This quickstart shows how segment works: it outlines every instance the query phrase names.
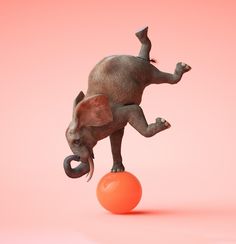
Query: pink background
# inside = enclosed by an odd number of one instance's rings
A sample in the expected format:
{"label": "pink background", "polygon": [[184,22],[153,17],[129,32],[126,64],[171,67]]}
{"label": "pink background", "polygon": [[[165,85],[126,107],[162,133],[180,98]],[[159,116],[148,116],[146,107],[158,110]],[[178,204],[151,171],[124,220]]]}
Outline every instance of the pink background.
{"label": "pink background", "polygon": [[[236,123],[235,74],[236,35],[235,0],[173,1],[168,0],[162,1],[91,1],[9,1],[0,1],[0,54],[1,158],[0,183],[1,191],[0,214],[0,243],[67,243],[91,243],[195,243],[236,243],[236,173],[235,150]],[[63,158],[71,153],[65,139],[64,132],[70,120],[73,99],[81,89],[86,93],[88,72],[103,57],[112,54],[137,54],[140,45],[133,33],[145,24],[150,27],[149,35],[153,44],[151,56],[158,60],[157,68],[170,72],[174,70],[176,62],[183,61],[191,65],[193,69],[183,77],[182,82],[174,86],[162,85],[148,87],[144,93],[142,107],[150,123],[158,116],[166,118],[172,125],[170,129],[148,139],[142,137],[132,127],[127,126],[123,144],[123,156],[126,169],[138,177],[143,187],[143,197],[135,212],[128,215],[112,215],[101,208],[96,198],[96,186],[99,180],[111,167],[112,161],[108,139],[102,141],[95,147],[95,175],[89,184],[84,178],[73,180],[66,177],[62,166]]]}

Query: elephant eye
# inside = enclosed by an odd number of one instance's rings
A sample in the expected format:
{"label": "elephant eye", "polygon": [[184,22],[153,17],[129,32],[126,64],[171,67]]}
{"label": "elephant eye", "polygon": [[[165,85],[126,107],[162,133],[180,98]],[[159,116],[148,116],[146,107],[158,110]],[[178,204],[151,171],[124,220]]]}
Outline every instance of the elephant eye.
{"label": "elephant eye", "polygon": [[76,140],[74,140],[73,143],[74,144],[78,145],[80,142],[80,140],[78,139]]}

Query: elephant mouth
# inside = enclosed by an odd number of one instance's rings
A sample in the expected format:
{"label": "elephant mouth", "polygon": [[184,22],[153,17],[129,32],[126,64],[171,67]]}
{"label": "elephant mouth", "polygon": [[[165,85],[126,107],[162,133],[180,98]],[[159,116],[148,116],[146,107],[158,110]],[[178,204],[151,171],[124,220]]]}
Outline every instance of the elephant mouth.
{"label": "elephant mouth", "polygon": [[90,181],[93,175],[94,171],[94,163],[92,157],[89,156],[88,159],[88,163],[84,163],[82,162],[77,166],[74,168],[72,168],[71,163],[73,161],[81,162],[79,155],[70,155],[64,159],[64,164],[63,164],[66,175],[71,178],[78,178],[86,174],[87,174],[88,180],[87,178],[87,182]]}

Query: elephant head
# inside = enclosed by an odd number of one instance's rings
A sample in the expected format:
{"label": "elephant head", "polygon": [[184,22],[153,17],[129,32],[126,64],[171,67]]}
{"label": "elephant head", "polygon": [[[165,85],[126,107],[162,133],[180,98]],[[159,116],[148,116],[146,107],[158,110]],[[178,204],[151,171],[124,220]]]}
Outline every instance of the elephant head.
{"label": "elephant head", "polygon": [[[66,137],[73,154],[65,158],[64,163],[64,168],[65,172],[69,177],[73,178],[77,178],[82,176],[87,173],[89,174],[88,182],[93,175],[94,167],[93,159],[94,157],[92,148],[96,145],[97,141],[93,134],[93,128],[102,126],[112,121],[113,117],[109,103],[108,97],[100,94],[89,97],[85,97],[84,93],[81,91],[74,101],[73,110],[72,120],[68,127],[66,131]],[[82,161],[77,167],[73,168],[71,166],[71,161]]]}

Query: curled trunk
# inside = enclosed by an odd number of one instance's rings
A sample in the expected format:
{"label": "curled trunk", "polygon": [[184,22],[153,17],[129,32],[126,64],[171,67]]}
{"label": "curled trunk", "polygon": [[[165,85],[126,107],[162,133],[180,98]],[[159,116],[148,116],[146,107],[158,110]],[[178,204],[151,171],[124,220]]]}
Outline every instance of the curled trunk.
{"label": "curled trunk", "polygon": [[70,155],[64,159],[64,169],[67,176],[71,178],[78,178],[89,172],[89,165],[81,162],[77,167],[73,168],[71,166],[71,162],[74,161],[80,161],[80,157],[76,155]]}

